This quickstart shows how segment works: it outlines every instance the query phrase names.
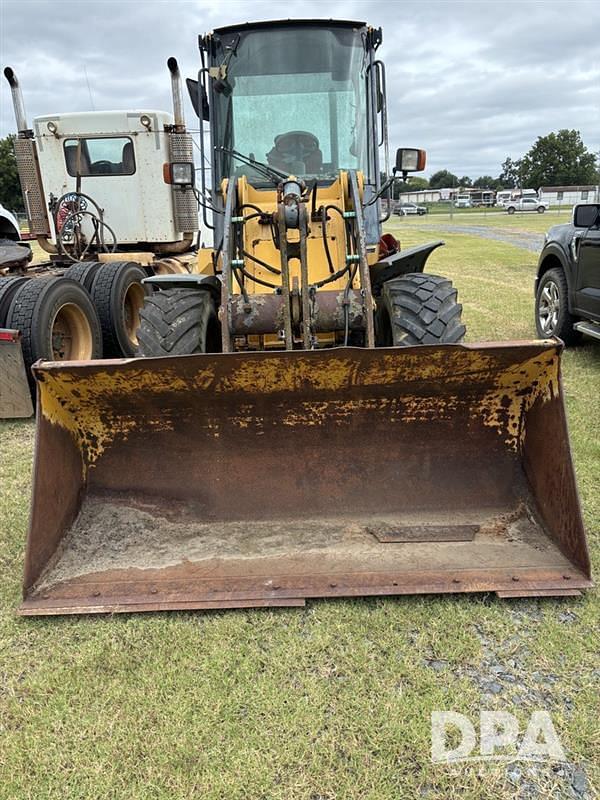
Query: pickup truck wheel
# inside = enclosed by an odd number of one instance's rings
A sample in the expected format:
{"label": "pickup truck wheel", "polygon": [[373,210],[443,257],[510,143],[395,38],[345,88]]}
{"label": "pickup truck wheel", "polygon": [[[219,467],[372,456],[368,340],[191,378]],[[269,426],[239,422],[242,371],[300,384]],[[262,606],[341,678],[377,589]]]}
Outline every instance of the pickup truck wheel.
{"label": "pickup truck wheel", "polygon": [[515,213],[515,208],[513,207],[509,207],[507,210],[508,214],[512,215],[513,214]]}
{"label": "pickup truck wheel", "polygon": [[538,213],[543,213],[545,212],[545,208],[542,206],[543,207],[539,207],[537,210]]}
{"label": "pickup truck wheel", "polygon": [[536,328],[538,335],[542,338],[558,337],[567,345],[576,344],[581,338],[581,334],[572,327],[577,319],[570,314],[568,307],[568,289],[566,279],[561,269],[551,269],[544,274],[539,282],[537,291],[535,308],[536,316]]}

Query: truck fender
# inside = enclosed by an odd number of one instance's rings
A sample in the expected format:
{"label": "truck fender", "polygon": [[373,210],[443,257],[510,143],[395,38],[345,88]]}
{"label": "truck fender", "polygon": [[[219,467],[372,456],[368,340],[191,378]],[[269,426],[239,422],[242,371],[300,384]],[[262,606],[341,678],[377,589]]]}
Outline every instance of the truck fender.
{"label": "truck fender", "polygon": [[212,294],[216,302],[220,302],[222,284],[218,277],[213,275],[191,274],[167,274],[165,275],[154,275],[143,280],[142,284],[148,284],[155,290],[162,290],[176,288],[191,288],[195,286],[200,289],[208,291]]}
{"label": "truck fender", "polygon": [[537,296],[537,288],[540,280],[546,271],[557,266],[557,262],[564,272],[568,287],[570,302],[572,301],[573,283],[573,266],[570,256],[558,242],[549,242],[543,249],[540,255],[534,285],[534,296]]}

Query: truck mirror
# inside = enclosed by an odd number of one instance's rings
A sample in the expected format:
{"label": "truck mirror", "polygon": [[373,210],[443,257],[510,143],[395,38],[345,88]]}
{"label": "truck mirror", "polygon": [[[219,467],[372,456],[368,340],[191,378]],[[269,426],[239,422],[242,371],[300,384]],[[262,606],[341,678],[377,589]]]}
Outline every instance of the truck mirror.
{"label": "truck mirror", "polygon": [[198,80],[187,78],[186,83],[191,102],[195,112],[199,119],[207,121],[209,120],[209,106],[205,88]]}
{"label": "truck mirror", "polygon": [[404,173],[421,171],[425,169],[426,161],[426,151],[413,148],[401,148],[397,150],[395,171]]}
{"label": "truck mirror", "polygon": [[600,204],[580,204],[575,206],[573,217],[573,223],[575,227],[589,228],[600,223]]}

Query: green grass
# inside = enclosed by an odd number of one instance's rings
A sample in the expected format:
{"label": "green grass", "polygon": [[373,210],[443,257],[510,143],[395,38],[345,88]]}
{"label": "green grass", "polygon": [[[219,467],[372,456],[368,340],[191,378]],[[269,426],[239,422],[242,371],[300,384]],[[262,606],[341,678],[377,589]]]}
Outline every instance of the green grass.
{"label": "green grass", "polygon": [[[600,728],[598,722],[600,604],[596,590],[579,599],[503,602],[489,596],[427,597],[310,602],[305,609],[25,620],[13,616],[19,601],[30,484],[33,426],[29,421],[0,424],[0,800],[28,798],[192,798],[316,800],[512,799],[529,783],[544,797],[572,798],[569,778],[574,767],[586,773],[591,799],[600,789]],[[536,254],[494,241],[444,232],[447,245],[432,256],[430,271],[450,275],[458,286],[470,340],[533,337],[532,291]],[[431,765],[429,717],[433,710],[459,710],[476,722],[481,708],[512,711],[524,727],[533,709],[548,709],[571,764],[560,774],[549,765],[523,766],[522,786],[510,781],[503,764]],[[589,343],[565,353],[564,368],[567,407],[578,480],[596,575],[600,569],[598,466],[600,462],[600,345]],[[407,247],[436,237],[418,229],[418,221],[404,219],[389,226]],[[496,678],[503,688],[499,694],[484,693],[495,664],[510,672],[513,681]],[[522,224],[538,225],[537,214]]]}

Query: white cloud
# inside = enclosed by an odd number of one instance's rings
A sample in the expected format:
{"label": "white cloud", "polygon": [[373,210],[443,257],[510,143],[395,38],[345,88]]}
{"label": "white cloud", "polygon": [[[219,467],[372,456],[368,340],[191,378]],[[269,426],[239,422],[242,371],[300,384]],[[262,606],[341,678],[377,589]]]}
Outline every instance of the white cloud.
{"label": "white cloud", "polygon": [[[565,127],[579,129],[589,149],[600,150],[600,5],[592,0],[503,2],[440,2],[404,0],[338,1],[288,0],[281,16],[362,19],[385,29],[381,55],[386,62],[391,146],[414,145],[428,149],[428,173],[445,167],[460,175],[497,174],[505,156],[520,157],[540,135]],[[197,36],[221,25],[274,17],[273,2],[230,0],[97,0],[93,3],[59,0],[0,0],[0,61],[14,67],[22,83],[29,120],[42,113],[121,107],[170,108],[169,80],[165,65],[167,57],[176,54],[184,75],[195,75],[198,68]],[[3,78],[0,90],[0,136],[15,129],[8,87]],[[85,77],[84,66],[90,83],[91,99]],[[188,120],[194,119],[188,106]]]}

